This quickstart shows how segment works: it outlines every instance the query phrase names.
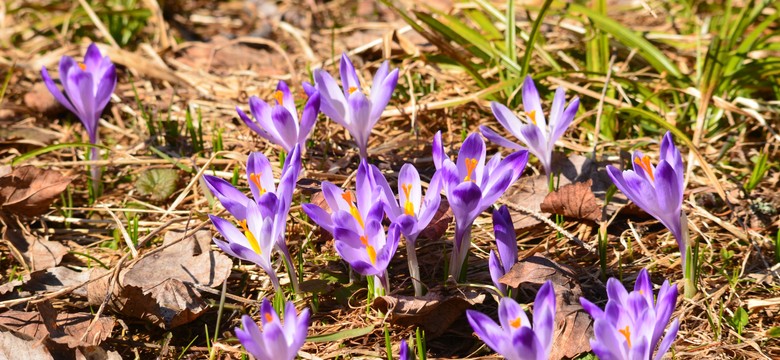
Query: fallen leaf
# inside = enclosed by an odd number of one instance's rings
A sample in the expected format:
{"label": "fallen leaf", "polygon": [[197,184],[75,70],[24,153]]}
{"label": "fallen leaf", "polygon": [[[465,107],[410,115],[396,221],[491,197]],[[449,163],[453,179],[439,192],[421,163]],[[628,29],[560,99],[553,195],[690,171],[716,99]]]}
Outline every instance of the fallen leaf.
{"label": "fallen leaf", "polygon": [[[527,209],[538,213],[545,217],[549,217],[549,214],[541,212],[540,205],[548,193],[548,183],[545,174],[531,177],[521,177],[516,183],[512,185],[502,197],[501,201],[510,204],[517,204]],[[509,209],[512,220],[515,231],[534,226],[541,223],[538,219],[523,212],[519,212],[515,210],[510,205]]]}
{"label": "fallen leaf", "polygon": [[[84,271],[78,271],[65,266],[58,266],[42,271],[34,272],[30,274],[30,279],[21,287],[25,290],[33,293],[40,292],[53,292],[68,287],[85,283],[89,280],[93,269],[84,269]],[[70,293],[78,296],[86,297],[86,287],[81,287]]]}
{"label": "fallen leaf", "polygon": [[[179,242],[184,233],[177,231],[169,231],[165,236],[163,243],[164,249],[142,257],[119,274],[119,286],[115,287],[108,308],[121,314],[147,320],[163,328],[168,329],[190,322],[200,316],[207,307],[194,285],[216,287],[226,280],[232,266],[232,260],[222,253],[211,251],[211,231],[201,230]],[[90,304],[99,305],[104,301],[109,285],[109,277],[88,284],[87,295]],[[100,276],[101,271],[93,271],[92,278]]]}
{"label": "fallen leaf", "polygon": [[[579,300],[583,293],[575,272],[572,268],[555,262],[539,255],[533,255],[516,263],[509,272],[499,279],[501,283],[520,290],[521,295],[528,288],[533,288],[534,293],[548,280],[552,281],[556,297],[557,309],[555,319],[556,329],[553,341],[553,347],[549,358],[555,360],[566,358],[574,358],[580,354],[591,350],[589,340],[593,334],[593,320],[580,305]],[[529,303],[534,297],[528,297]]]}
{"label": "fallen leaf", "polygon": [[[115,323],[114,319],[107,317],[101,317],[91,329],[82,343],[81,338],[95,316],[91,313],[67,313],[54,311],[53,315],[48,314],[44,316],[38,312],[29,312],[10,310],[0,314],[0,327],[18,332],[40,340],[48,339],[54,343],[53,345],[60,344],[72,348],[80,346],[91,346],[98,345],[110,335]],[[49,318],[49,316],[56,316],[56,320]]]}
{"label": "fallen leaf", "polygon": [[42,214],[48,210],[50,206],[60,195],[72,180],[53,170],[40,169],[34,166],[23,166],[13,170],[10,174],[0,177],[0,211],[16,215],[35,216]]}
{"label": "fallen leaf", "polygon": [[446,199],[442,199],[439,207],[428,225],[421,233],[422,237],[431,240],[439,240],[445,233],[453,219],[453,213]]}
{"label": "fallen leaf", "polygon": [[42,342],[31,337],[23,335],[19,335],[11,331],[0,331],[0,359],[32,359],[41,360],[54,359]]}
{"label": "fallen leaf", "polygon": [[[18,221],[16,217],[4,215],[0,212],[0,223],[4,224],[3,233],[3,239],[9,242],[16,251],[10,252],[31,271],[44,270],[55,266],[61,262],[63,256],[69,251],[66,247],[58,242],[50,241],[33,234]],[[21,259],[17,258],[21,255]]]}
{"label": "fallen leaf", "polygon": [[592,180],[588,179],[587,181],[570,184],[561,187],[552,193],[548,193],[544,200],[540,205],[541,210],[545,212],[562,215],[568,218],[584,220],[588,220],[596,222],[600,221],[602,217],[602,209],[597,202],[596,198],[591,189],[592,184]]}
{"label": "fallen leaf", "polygon": [[76,350],[75,356],[76,360],[122,360],[121,356],[118,352],[114,351],[107,351],[98,346],[91,346],[89,347],[81,347]]}
{"label": "fallen leaf", "polygon": [[178,171],[171,169],[150,169],[142,172],[137,179],[135,184],[140,194],[148,197],[155,201],[162,201],[168,199],[177,189],[178,182],[179,180]]}
{"label": "fallen leaf", "polygon": [[403,327],[411,327],[418,326],[423,328],[428,339],[432,339],[444,333],[452,323],[465,314],[466,309],[483,302],[486,294],[470,290],[453,294],[443,294],[432,289],[428,294],[422,297],[404,296],[385,296],[377,297],[373,302],[372,307],[377,310],[388,315],[391,324]]}
{"label": "fallen leaf", "polygon": [[35,112],[52,115],[65,111],[65,109],[54,97],[43,82],[39,82],[34,85],[30,91],[25,94],[23,99],[26,106]]}

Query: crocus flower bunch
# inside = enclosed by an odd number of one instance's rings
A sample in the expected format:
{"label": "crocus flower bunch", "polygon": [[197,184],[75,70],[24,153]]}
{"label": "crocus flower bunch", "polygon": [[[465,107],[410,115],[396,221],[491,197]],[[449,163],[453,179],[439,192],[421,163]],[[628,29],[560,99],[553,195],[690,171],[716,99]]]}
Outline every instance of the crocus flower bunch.
{"label": "crocus flower bunch", "polygon": [[363,92],[358,75],[351,61],[346,54],[342,54],[340,66],[341,89],[330,74],[322,69],[314,70],[314,86],[304,84],[306,92],[311,95],[315,90],[319,92],[322,98],[321,111],[331,119],[347,129],[357,144],[362,159],[366,159],[368,155],[367,148],[368,138],[373,128],[387,105],[398,82],[398,69],[390,70],[387,60],[382,64],[375,74],[369,96],[366,96]]}
{"label": "crocus flower bunch", "polygon": [[[528,76],[523,83],[522,96],[523,108],[528,122],[522,123],[515,114],[505,106],[497,102],[492,102],[491,107],[495,117],[501,125],[527,146],[528,150],[538,158],[544,168],[549,180],[552,175],[552,155],[555,143],[565,132],[573,120],[579,106],[579,98],[575,96],[567,106],[565,106],[565,91],[561,86],[556,90],[548,122],[545,117],[538,92],[532,78]],[[482,134],[491,141],[499,145],[512,149],[521,150],[521,146],[505,138],[486,126],[479,126]]]}
{"label": "crocus flower bunch", "polygon": [[316,121],[320,106],[320,93],[315,89],[310,92],[308,100],[305,105],[299,121],[298,112],[291,92],[285,81],[280,81],[274,94],[275,104],[270,105],[253,95],[249,100],[250,110],[254,120],[238,107],[235,108],[239,116],[250,129],[267,140],[281,147],[289,154],[297,144],[301,147],[301,152],[305,147],[305,143]]}
{"label": "crocus flower bunch", "polygon": [[502,295],[507,296],[507,291],[506,285],[500,283],[499,279],[511,270],[512,266],[516,263],[518,259],[517,255],[518,249],[515,232],[512,220],[507,207],[504,205],[493,212],[493,219],[494,233],[497,245],[498,255],[492,250],[489,255],[489,270],[493,283]]}
{"label": "crocus flower bunch", "polygon": [[290,253],[287,247],[284,234],[293,192],[301,169],[300,147],[295,145],[290,155],[286,158],[278,188],[274,183],[273,173],[269,160],[261,153],[250,153],[247,165],[246,177],[253,195],[252,200],[223,179],[204,174],[206,185],[222,204],[236,219],[244,232],[239,231],[228,221],[210,214],[210,217],[217,229],[223,236],[227,242],[214,239],[215,243],[230,255],[256,263],[266,271],[277,289],[280,288],[271,264],[272,249],[277,249],[282,255],[287,266],[293,288],[297,292],[297,278]]}
{"label": "crocus flower bunch", "polygon": [[[515,182],[522,173],[528,160],[528,154],[526,150],[519,150],[502,159],[500,153],[495,154],[486,164],[486,152],[485,145],[479,134],[473,133],[467,137],[459,151],[458,157],[455,163],[445,156],[434,155],[434,159],[440,158],[443,186],[455,219],[455,239],[450,264],[450,275],[460,280],[462,267],[467,257],[471,242],[471,230],[473,222],[482,212],[495,203],[511,184]],[[434,152],[444,153],[443,149],[434,144]],[[441,136],[437,134],[439,141]]]}
{"label": "crocus flower bunch", "polygon": [[499,324],[478,311],[467,310],[467,317],[471,326],[480,338],[492,349],[509,360],[544,360],[549,359],[555,327],[556,300],[552,281],[547,281],[538,291],[534,301],[533,318],[533,327],[521,306],[510,297],[502,297],[499,303]]}
{"label": "crocus flower bunch", "polygon": [[[107,56],[103,56],[95,43],[88,47],[83,63],[79,62],[68,56],[63,56],[59,63],[59,76],[64,92],[58,88],[45,67],[41,68],[41,74],[45,84],[57,101],[79,118],[87,132],[90,143],[97,144],[99,140],[98,124],[102,113],[108,104],[116,86],[117,78],[115,66]],[[100,167],[94,164],[91,168],[93,188],[98,189],[100,185]],[[90,160],[99,160],[99,150],[96,146],[91,148]]]}
{"label": "crocus flower bunch", "polygon": [[686,282],[685,296],[690,297],[696,293],[696,287],[694,278],[695,264],[689,258],[691,254],[687,230],[687,218],[682,209],[684,190],[684,168],[681,155],[673,141],[671,133],[667,132],[662,139],[661,144],[658,164],[654,167],[649,156],[637,150],[632,156],[632,163],[633,169],[621,171],[613,166],[608,166],[607,171],[614,184],[634,203],[666,226],[675,238],[681,254]]}
{"label": "crocus flower bunch", "polygon": [[379,169],[363,160],[359,166],[356,177],[356,193],[345,191],[328,182],[322,182],[323,193],[332,213],[328,214],[324,209],[312,204],[303,204],[303,210],[312,220],[334,236],[336,252],[357,272],[366,276],[375,276],[379,281],[374,285],[385,292],[389,292],[386,271],[390,261],[396,252],[400,236],[399,226],[395,224],[391,225],[386,233],[382,223],[385,205],[381,200],[391,194],[389,185]]}
{"label": "crocus flower bunch", "polygon": [[283,324],[269,301],[264,299],[260,308],[261,330],[250,316],[244,314],[241,319],[242,328],[235,328],[235,335],[247,351],[258,360],[291,360],[296,358],[298,351],[306,340],[310,316],[309,309],[304,309],[300,314],[296,313],[295,305],[291,302],[287,302],[284,311],[284,322]]}
{"label": "crocus flower bunch", "polygon": [[[660,360],[671,346],[676,336],[679,326],[679,321],[675,318],[667,329],[668,324],[676,304],[677,288],[665,280],[655,299],[647,269],[641,269],[633,290],[629,293],[617,279],[611,277],[607,283],[608,301],[604,310],[584,298],[580,299],[582,306],[594,319],[594,332],[595,338],[590,341],[592,349],[601,360],[627,360],[631,359],[650,360]],[[652,355],[655,349],[655,356]]]}

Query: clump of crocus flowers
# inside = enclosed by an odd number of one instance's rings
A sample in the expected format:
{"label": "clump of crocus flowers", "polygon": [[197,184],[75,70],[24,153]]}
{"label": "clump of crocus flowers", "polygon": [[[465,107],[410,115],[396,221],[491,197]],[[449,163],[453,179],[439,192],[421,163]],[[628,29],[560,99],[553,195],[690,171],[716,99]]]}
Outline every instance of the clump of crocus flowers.
{"label": "clump of crocus flowers", "polygon": [[621,171],[613,166],[608,166],[607,171],[615,186],[620,190],[633,202],[668,228],[676,240],[682,257],[685,283],[685,296],[689,298],[696,294],[695,270],[696,264],[693,258],[692,246],[687,229],[687,218],[682,208],[684,189],[684,168],[681,155],[673,141],[671,133],[667,131],[661,142],[658,164],[654,166],[649,156],[639,151],[635,151],[632,156],[632,170]]}
{"label": "clump of crocus flowers", "polygon": [[287,302],[284,311],[284,322],[282,322],[270,302],[264,298],[259,313],[262,329],[258,327],[254,320],[248,314],[241,317],[242,327],[235,329],[236,337],[248,352],[258,360],[290,360],[295,359],[307,336],[310,316],[309,309],[305,309],[298,315],[295,306],[292,302]]}
{"label": "clump of crocus flowers", "polygon": [[[98,144],[99,140],[98,126],[101,115],[108,104],[116,86],[117,78],[115,66],[107,56],[103,56],[96,44],[92,43],[88,48],[83,62],[79,62],[68,56],[63,56],[59,63],[59,76],[63,91],[59,89],[44,66],[40,71],[46,86],[58,102],[78,117],[87,132],[89,141],[92,145]],[[101,167],[94,163],[91,167],[92,187],[96,197],[101,184],[100,179]],[[90,153],[90,160],[95,161],[100,159],[99,148],[92,146]]]}
{"label": "clump of crocus flowers", "polygon": [[486,345],[509,360],[548,359],[553,345],[553,339],[555,328],[556,300],[552,281],[547,281],[541,286],[535,298],[533,313],[533,326],[521,306],[514,299],[507,297],[502,297],[499,303],[498,323],[478,311],[467,310],[467,317],[471,326]]}
{"label": "clump of crocus flowers", "polygon": [[668,324],[676,304],[677,288],[665,280],[655,298],[649,274],[646,269],[642,269],[630,294],[616,278],[610,278],[607,283],[608,300],[604,310],[584,298],[580,298],[581,305],[594,319],[594,338],[590,341],[592,349],[601,360],[628,360],[632,359],[651,360],[660,360],[671,346],[676,336],[679,326],[679,321],[675,318],[667,329]]}

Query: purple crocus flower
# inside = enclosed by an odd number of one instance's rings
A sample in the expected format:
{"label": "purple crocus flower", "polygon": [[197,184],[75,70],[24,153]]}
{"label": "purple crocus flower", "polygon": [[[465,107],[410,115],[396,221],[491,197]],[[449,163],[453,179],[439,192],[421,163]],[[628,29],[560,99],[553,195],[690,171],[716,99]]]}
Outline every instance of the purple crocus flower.
{"label": "purple crocus flower", "polygon": [[[78,63],[70,56],[63,56],[59,63],[59,74],[64,93],[58,88],[45,67],[41,68],[41,74],[45,84],[57,101],[79,118],[86,130],[91,144],[97,144],[99,140],[98,123],[101,115],[108,103],[117,83],[117,78],[115,66],[107,56],[103,57],[96,44],[92,43],[88,48],[83,63]],[[93,185],[96,189],[99,185],[100,167],[95,165],[91,167]],[[92,146],[90,160],[99,160],[99,149]]]}
{"label": "purple crocus flower", "polygon": [[376,219],[369,219],[361,235],[347,228],[336,227],[334,237],[335,241],[334,245],[337,252],[355,271],[365,276],[374,276],[379,280],[374,287],[383,289],[385,294],[389,293],[389,285],[387,275],[387,266],[396,252],[400,237],[400,232],[396,224],[391,225],[386,235],[381,222]]}
{"label": "purple crocus flower", "polygon": [[467,310],[467,317],[472,327],[479,337],[492,349],[509,360],[547,360],[551,351],[555,326],[556,300],[553,286],[551,281],[547,281],[539,290],[534,301],[533,318],[533,327],[521,306],[514,300],[508,297],[501,298],[499,305],[499,325],[487,316],[474,310]]}
{"label": "purple crocus flower", "polygon": [[414,166],[407,163],[402,166],[398,178],[398,201],[394,198],[384,198],[385,209],[389,219],[398,225],[407,242],[407,252],[410,272],[417,297],[422,295],[422,286],[415,247],[417,237],[428,225],[439,208],[441,198],[440,194],[441,188],[441,172],[436,172],[432,178],[424,199],[423,199],[419,174]]}
{"label": "purple crocus flower", "polygon": [[248,201],[246,208],[246,219],[239,221],[243,231],[239,231],[233,224],[226,220],[213,215],[209,215],[212,222],[225,239],[224,241],[213,239],[219,248],[230,255],[257,264],[269,275],[276,291],[281,291],[279,281],[271,262],[271,257],[276,240],[278,236],[280,223],[269,216],[263,216],[259,205],[252,201]]}
{"label": "purple crocus flower", "polygon": [[254,152],[250,154],[247,164],[246,179],[255,200],[252,200],[225,180],[214,176],[204,175],[204,179],[208,188],[218,199],[228,212],[232,214],[239,223],[247,221],[249,217],[248,208],[251,203],[257,205],[260,217],[271,219],[277,225],[274,229],[273,236],[276,247],[282,254],[290,275],[292,285],[297,293],[297,278],[290,253],[285,240],[285,226],[292,201],[292,197],[301,168],[300,146],[296,144],[289,156],[285,159],[278,187],[274,184],[273,171],[269,161],[262,153]]}
{"label": "purple crocus flower", "polygon": [[673,141],[671,133],[667,131],[661,143],[660,158],[657,166],[653,166],[649,157],[638,151],[634,152],[632,159],[633,170],[622,171],[611,165],[607,167],[608,174],[617,188],[623,192],[627,197],[646,212],[656,218],[670,230],[677,242],[685,267],[687,235],[683,229],[683,220],[682,205],[684,190],[684,169],[681,155]]}
{"label": "purple crocus flower", "polygon": [[250,316],[242,315],[242,328],[235,328],[236,336],[245,349],[257,360],[294,360],[307,337],[310,314],[308,309],[304,309],[300,314],[296,314],[295,305],[291,302],[286,302],[283,324],[269,301],[264,299],[261,306],[260,315],[262,326],[262,331]]}
{"label": "purple crocus flower", "polygon": [[489,269],[492,281],[501,294],[505,296],[507,295],[506,285],[499,282],[499,279],[511,270],[512,266],[517,262],[517,257],[518,249],[516,240],[516,236],[511,216],[505,204],[493,212],[493,223],[498,252],[498,256],[492,249],[489,258]]}
{"label": "purple crocus flower", "polygon": [[399,360],[413,360],[414,358],[414,354],[409,347],[405,339],[402,339],[400,345]]}
{"label": "purple crocus flower", "polygon": [[309,98],[304,108],[299,122],[298,114],[293,97],[285,81],[280,81],[274,95],[276,105],[270,105],[253,95],[249,100],[250,110],[254,121],[243,111],[238,106],[236,109],[239,116],[254,132],[273,143],[282,147],[288,154],[297,143],[305,150],[305,143],[315,123],[320,106],[320,96],[318,91],[314,90],[309,94]]}
{"label": "purple crocus flower", "polygon": [[[539,159],[548,177],[552,176],[551,165],[554,145],[567,129],[573,120],[579,106],[579,98],[575,96],[565,108],[565,89],[560,87],[556,90],[550,114],[549,125],[546,120],[543,112],[539,95],[532,78],[528,76],[523,83],[522,96],[523,106],[528,123],[523,124],[512,111],[500,103],[492,102],[491,107],[494,115],[501,125],[527,146],[529,151]],[[522,146],[505,138],[486,126],[480,126],[481,133],[489,140],[499,145],[512,149],[521,150]]]}
{"label": "purple crocus flower", "polygon": [[522,173],[528,160],[528,154],[526,150],[520,150],[511,154],[502,160],[500,153],[495,154],[486,165],[485,160],[486,154],[485,145],[479,134],[473,133],[466,138],[458,154],[457,163],[453,163],[449,158],[443,157],[441,164],[442,178],[448,201],[452,209],[456,224],[454,245],[450,263],[450,275],[459,280],[462,267],[467,257],[471,242],[470,235],[473,222],[481,213],[493,204]]}
{"label": "purple crocus flower", "polygon": [[[655,301],[652,286],[647,269],[642,269],[635,283],[634,290],[628,293],[624,286],[615,278],[610,278],[607,283],[608,300],[604,311],[584,298],[580,298],[581,305],[594,319],[594,332],[595,338],[590,340],[593,351],[600,359],[609,360],[651,360],[660,360],[669,349],[674,341],[679,327],[678,319],[674,319],[667,329],[668,324],[676,304],[677,287],[664,280]],[[657,346],[655,356],[651,357]],[[662,337],[665,328],[667,333]]]}
{"label": "purple crocus flower", "polygon": [[314,70],[314,87],[308,84],[303,84],[308,94],[315,89],[320,93],[322,100],[320,110],[331,119],[346,128],[355,140],[360,151],[361,158],[367,158],[367,148],[368,138],[373,127],[379,119],[388,103],[397,84],[399,72],[397,68],[389,72],[389,64],[386,60],[380,67],[375,74],[369,97],[364,94],[356,70],[345,52],[341,57],[340,71],[342,85],[341,89],[332,76],[327,72],[321,69]]}

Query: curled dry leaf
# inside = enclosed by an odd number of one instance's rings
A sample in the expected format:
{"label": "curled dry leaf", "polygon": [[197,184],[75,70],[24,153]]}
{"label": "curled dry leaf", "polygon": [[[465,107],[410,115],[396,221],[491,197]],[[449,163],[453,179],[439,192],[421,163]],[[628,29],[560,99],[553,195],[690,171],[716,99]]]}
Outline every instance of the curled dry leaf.
{"label": "curled dry leaf", "polygon": [[[219,286],[226,280],[232,266],[232,260],[224,254],[210,250],[211,234],[209,230],[200,230],[193,235],[182,239],[183,232],[170,231],[166,234],[163,244],[163,249],[143,256],[119,274],[119,285],[114,288],[107,308],[122,314],[147,320],[161,327],[168,329],[190,322],[200,316],[207,307],[194,285],[213,287]],[[99,305],[104,301],[109,285],[109,275],[100,281],[96,281],[88,285],[88,297],[90,304]],[[101,275],[99,271],[92,271],[93,278]]]}
{"label": "curled dry leaf", "polygon": [[21,224],[16,217],[0,213],[0,223],[4,224],[3,231],[3,239],[9,242],[13,247],[15,251],[12,251],[13,256],[29,270],[34,271],[44,270],[55,266],[61,262],[63,256],[69,251],[66,247],[58,242],[47,240],[30,232],[25,225]]}
{"label": "curled dry leaf", "polygon": [[427,337],[431,339],[441,335],[448,329],[450,325],[465,314],[466,309],[483,302],[485,298],[485,294],[470,290],[453,294],[444,294],[432,291],[422,297],[404,296],[382,296],[375,299],[372,305],[373,308],[383,313],[389,314],[390,323],[397,326],[406,327],[420,326],[424,329]]}
{"label": "curled dry leaf", "polygon": [[40,169],[33,166],[23,166],[15,169],[9,174],[0,177],[0,211],[11,214],[25,216],[38,216],[47,211],[52,203],[56,200],[72,180],[53,170]]}
{"label": "curled dry leaf", "polygon": [[438,208],[431,221],[427,227],[421,232],[421,237],[432,240],[437,240],[443,236],[451,223],[453,218],[453,213],[446,199],[442,199]]}
{"label": "curled dry leaf", "polygon": [[52,309],[44,315],[39,312],[28,312],[12,310],[0,313],[0,328],[11,330],[24,334],[39,340],[46,340],[50,348],[62,345],[71,348],[82,346],[96,346],[110,335],[115,323],[114,319],[107,317],[100,317],[96,324],[91,328],[84,341],[80,341],[90,323],[94,319],[94,315],[89,313],[72,313],[58,312]]}
{"label": "curled dry leaf", "polygon": [[[537,291],[547,280],[552,281],[556,296],[557,310],[555,319],[556,329],[550,359],[556,360],[567,358],[573,358],[591,349],[589,340],[593,335],[593,321],[580,305],[579,300],[583,293],[575,272],[572,268],[555,262],[539,255],[533,255],[515,264],[499,281],[504,284],[514,288],[524,289],[530,287]],[[529,302],[534,297],[529,297]]]}
{"label": "curled dry leaf", "polygon": [[574,183],[563,186],[551,193],[547,194],[544,200],[540,205],[541,210],[545,212],[557,214],[570,218],[597,222],[601,220],[602,216],[602,208],[598,203],[594,194],[591,189],[593,181],[589,178],[587,181]]}

